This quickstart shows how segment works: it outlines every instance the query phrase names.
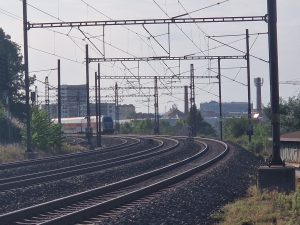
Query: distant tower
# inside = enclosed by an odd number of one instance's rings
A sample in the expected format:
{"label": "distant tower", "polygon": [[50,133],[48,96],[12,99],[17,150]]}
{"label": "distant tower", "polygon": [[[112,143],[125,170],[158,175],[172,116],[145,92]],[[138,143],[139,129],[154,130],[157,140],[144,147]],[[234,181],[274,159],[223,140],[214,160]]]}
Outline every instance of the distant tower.
{"label": "distant tower", "polygon": [[188,99],[188,86],[184,86],[184,114],[187,115],[188,115],[189,111],[189,107],[188,109],[189,106]]}
{"label": "distant tower", "polygon": [[263,85],[263,78],[261,78],[257,77],[259,78],[254,78],[254,83],[256,87],[257,97],[257,105],[256,109],[257,107],[257,111],[261,116],[262,114],[262,101],[261,92],[261,88]]}

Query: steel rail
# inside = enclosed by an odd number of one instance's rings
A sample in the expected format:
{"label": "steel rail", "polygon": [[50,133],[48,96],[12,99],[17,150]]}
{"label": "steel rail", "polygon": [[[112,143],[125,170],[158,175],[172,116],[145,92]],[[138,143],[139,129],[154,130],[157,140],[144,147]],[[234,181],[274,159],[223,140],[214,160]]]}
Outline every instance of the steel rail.
{"label": "steel rail", "polygon": [[129,139],[134,140],[134,142],[127,145],[128,141],[124,142],[118,145],[113,146],[104,148],[98,148],[95,150],[85,151],[87,152],[74,153],[66,154],[58,156],[54,156],[46,157],[38,159],[26,160],[8,163],[6,163],[0,164],[0,169],[2,170],[6,169],[10,169],[19,167],[28,166],[46,163],[51,162],[55,162],[58,160],[63,160],[67,159],[78,158],[95,154],[104,153],[113,150],[118,150],[126,147],[130,147],[139,144],[142,140],[131,137],[126,137]]}
{"label": "steel rail", "polygon": [[[130,202],[181,181],[202,170],[208,167],[224,157],[228,152],[228,147],[224,142],[216,141],[219,143],[226,149],[224,151],[211,159],[207,162],[180,173],[169,178],[163,179],[162,181],[154,183],[130,192],[103,202],[100,204],[91,205],[87,199],[92,199],[96,200],[97,196],[109,193],[125,187],[129,186],[172,170],[188,163],[207,152],[207,144],[204,149],[195,155],[176,163],[171,164],[162,168],[152,171],[130,178],[105,186],[88,191],[63,198],[49,202],[8,213],[0,216],[0,223],[7,224],[21,224],[24,218],[27,218],[23,224],[73,224],[93,217],[113,208]],[[66,214],[62,216],[60,213],[65,209]],[[80,202],[82,208],[78,207]],[[78,211],[72,212],[75,208]],[[203,139],[207,140],[213,141],[209,139]]]}
{"label": "steel rail", "polygon": [[[52,201],[23,209],[13,212],[2,215],[0,215],[0,224],[8,222],[10,224],[17,224],[13,222],[19,219],[17,218],[23,217],[27,217],[33,214],[43,213],[45,210],[49,210],[58,208],[62,208],[64,206],[76,203],[77,202],[83,201],[89,198],[92,198],[96,196],[105,194],[116,190],[133,184],[137,182],[140,182],[146,179],[162,173],[176,167],[175,163],[168,166],[133,177],[104,186],[76,194]],[[179,142],[174,146],[169,147],[170,150],[179,146]],[[208,150],[206,146],[202,153],[202,154]]]}
{"label": "steel rail", "polygon": [[[98,171],[104,169],[115,167],[121,165],[150,157],[160,154],[166,150],[152,152],[164,146],[164,142],[158,139],[150,139],[159,143],[158,146],[138,152],[126,155],[104,160],[72,166],[46,171],[44,171],[37,173],[29,174],[13,177],[8,178],[0,179],[0,191],[8,190],[15,188],[29,186],[39,183],[52,181],[83,174]],[[174,146],[175,147],[179,146],[177,141]]]}

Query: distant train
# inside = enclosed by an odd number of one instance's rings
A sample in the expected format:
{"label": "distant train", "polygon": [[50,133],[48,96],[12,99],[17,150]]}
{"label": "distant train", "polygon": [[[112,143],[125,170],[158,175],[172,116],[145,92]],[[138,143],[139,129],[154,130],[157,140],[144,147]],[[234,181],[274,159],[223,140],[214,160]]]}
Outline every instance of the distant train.
{"label": "distant train", "polygon": [[[87,123],[87,118],[85,117],[73,117],[71,118],[62,118],[61,121],[64,133],[83,133],[86,131]],[[114,124],[112,118],[108,116],[101,116],[101,133],[106,134],[113,134],[115,129],[114,128]],[[96,119],[95,115],[90,117],[91,121],[91,127],[94,134],[96,131]],[[58,119],[53,119],[53,123],[58,123]]]}
{"label": "distant train", "polygon": [[113,134],[114,132],[114,124],[112,118],[108,116],[102,116],[101,119],[101,132],[105,134]]}

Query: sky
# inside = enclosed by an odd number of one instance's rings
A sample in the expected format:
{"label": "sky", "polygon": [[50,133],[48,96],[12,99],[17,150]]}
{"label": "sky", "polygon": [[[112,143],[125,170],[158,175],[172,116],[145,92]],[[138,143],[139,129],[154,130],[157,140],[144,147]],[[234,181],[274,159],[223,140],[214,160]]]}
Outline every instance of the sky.
{"label": "sky", "polygon": [[[30,75],[36,75],[40,101],[44,101],[44,84],[38,81],[43,81],[47,75],[51,86],[57,86],[57,60],[61,59],[61,68],[62,84],[85,84],[85,45],[89,43],[90,57],[100,58],[105,48],[105,57],[133,57],[166,56],[168,51],[168,25],[128,26],[105,26],[103,35],[103,27],[60,28],[50,29],[29,29],[29,67]],[[28,19],[29,23],[46,22],[70,21],[120,20],[124,19],[154,19],[174,17],[189,12],[187,16],[181,18],[244,16],[264,16],[267,12],[267,0],[261,0],[122,0],[55,0],[51,1],[43,0],[28,0]],[[201,55],[244,55],[246,46],[245,33],[248,28],[250,33],[251,59],[251,100],[255,107],[256,101],[255,89],[253,78],[262,77],[264,81],[262,89],[262,99],[264,106],[269,103],[270,96],[268,55],[267,22],[246,22],[242,23],[170,24],[170,56]],[[300,81],[299,64],[300,40],[300,1],[294,0],[277,0],[278,16],[278,31],[279,77],[280,81]],[[202,75],[215,76],[217,71],[217,61],[198,60],[196,61],[166,61],[110,63],[106,62],[100,64],[101,76],[156,76],[189,75],[190,64],[194,64],[195,75]],[[222,102],[241,101],[247,101],[247,87],[246,60],[221,60],[222,84]],[[23,53],[22,0],[16,0],[4,1],[0,0],[0,25],[13,41],[19,44]],[[179,109],[183,110],[184,89],[180,86],[189,85],[189,79],[168,79],[159,81],[159,110],[162,114],[175,104]],[[144,97],[121,97],[121,104],[134,104],[138,112],[153,111],[153,90],[141,89],[132,90],[120,89],[119,95],[144,95]],[[218,86],[216,78],[209,79],[195,79],[197,107],[201,102],[218,101]],[[129,79],[101,79],[101,87],[113,87],[116,81],[120,87],[153,87],[153,79]],[[280,96],[284,99],[298,95],[300,90],[300,85],[292,85],[280,84]],[[94,74],[97,69],[97,63],[90,63],[90,84],[94,86]],[[51,102],[56,102],[56,92],[51,89]],[[102,91],[103,95],[113,95],[112,91]],[[112,97],[102,99],[112,101]]]}

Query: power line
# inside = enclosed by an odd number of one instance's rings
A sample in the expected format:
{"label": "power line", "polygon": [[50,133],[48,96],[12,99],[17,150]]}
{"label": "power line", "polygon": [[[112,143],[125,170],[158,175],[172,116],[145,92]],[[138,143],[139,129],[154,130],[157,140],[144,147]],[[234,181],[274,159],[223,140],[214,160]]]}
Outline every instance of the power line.
{"label": "power line", "polygon": [[[238,81],[227,76],[223,74],[221,74],[221,76],[226,78],[227,79],[239,84],[243,85],[244,86],[248,86],[248,85]],[[219,73],[211,69],[209,69],[210,71],[216,74],[217,74]]]}
{"label": "power line", "polygon": [[[205,54],[201,48],[185,33],[179,25],[175,23],[175,24],[182,33],[187,37],[200,52],[204,55],[205,55]],[[164,11],[166,10],[163,10],[161,6],[154,0],[153,1],[164,14],[171,19],[173,19]]]}
{"label": "power line", "polygon": [[[225,46],[235,50],[244,54],[245,54],[245,52],[239,49],[224,43],[215,39],[211,37],[209,37],[210,39],[214,41],[225,45]],[[268,63],[270,62],[266,60],[251,54],[249,55],[254,58],[264,62]]]}
{"label": "power line", "polygon": [[[245,37],[229,42],[220,44],[219,46],[214,46],[216,47],[209,48],[206,50],[203,51],[205,52],[211,52],[209,51],[214,50],[225,46],[226,45],[227,45],[239,42],[246,39]],[[195,55],[201,52],[195,52],[197,53],[193,53],[185,56],[190,56]]]}
{"label": "power line", "polygon": [[17,20],[22,21],[22,18],[19,16],[4,9],[0,8],[0,13],[1,13],[12,18]]}
{"label": "power line", "polygon": [[[155,56],[156,55],[157,55],[152,45],[148,45],[142,37],[147,38],[146,36],[142,35],[141,34],[134,31],[126,27],[122,26],[123,27],[129,31],[134,33],[134,34],[138,35],[139,38],[145,43],[146,43],[147,46],[151,48]],[[90,7],[97,12],[102,15],[111,20],[112,20],[112,18],[106,15],[102,12],[100,11],[95,7],[87,3],[86,1],[82,0],[81,1],[89,7]],[[163,61],[162,62],[173,74],[174,76],[175,74],[167,64]],[[152,67],[152,66],[148,61],[148,64],[153,71],[159,75],[156,70]],[[124,52],[134,57],[137,57],[127,52]],[[128,71],[132,74],[132,73],[129,69]],[[125,66],[124,64],[123,66]]]}
{"label": "power line", "polygon": [[[199,24],[196,24],[202,33],[207,37],[213,40],[214,41],[215,41],[224,45],[225,46],[229,47],[235,50],[245,53],[245,52],[238,49],[229,45],[230,44],[226,44],[220,41],[218,41],[212,38],[212,37],[215,37],[214,36],[211,36],[207,35],[198,25]],[[269,63],[268,61],[253,55],[249,55],[252,57],[267,63]],[[190,15],[179,0],[178,1],[178,2],[187,13],[186,14]],[[231,35],[222,35],[224,36],[220,36],[219,37],[227,37]],[[259,34],[268,34],[265,32],[263,33],[256,33]],[[237,35],[240,36],[242,35]],[[216,37],[218,37],[218,36],[215,36]],[[152,0],[154,1],[156,0]],[[225,0],[224,2],[226,2]]]}
{"label": "power line", "polygon": [[57,68],[53,68],[51,69],[47,69],[39,70],[31,71],[28,73],[35,73],[44,72],[57,70]]}
{"label": "power line", "polygon": [[[210,8],[215,6],[219,6],[219,5],[229,1],[231,0],[225,0],[221,2],[220,2],[210,5],[206,6],[196,10],[190,11],[192,12],[187,12],[187,13],[172,17],[172,18],[176,18],[181,17],[192,14],[193,13],[198,12],[202,10]],[[177,2],[181,4],[179,1]]]}
{"label": "power line", "polygon": [[[208,38],[213,37],[213,38],[226,37],[234,37],[241,36],[245,36],[245,34],[227,34],[225,35],[213,35],[207,36]],[[256,33],[249,33],[249,36],[260,35],[264,35],[269,33],[267,32],[258,32]]]}

